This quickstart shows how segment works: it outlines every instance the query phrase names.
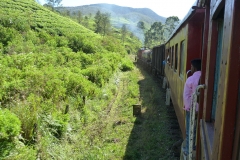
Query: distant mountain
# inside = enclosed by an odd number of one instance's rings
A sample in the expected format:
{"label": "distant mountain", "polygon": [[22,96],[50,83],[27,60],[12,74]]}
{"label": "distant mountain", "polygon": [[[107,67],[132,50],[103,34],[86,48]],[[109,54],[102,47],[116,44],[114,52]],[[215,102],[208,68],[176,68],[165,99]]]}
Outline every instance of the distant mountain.
{"label": "distant mountain", "polygon": [[148,8],[137,8],[125,7],[112,4],[101,3],[99,4],[95,4],[87,5],[72,7],[60,7],[72,12],[76,11],[75,12],[80,10],[84,15],[89,15],[90,13],[95,15],[98,10],[103,13],[110,13],[112,17],[121,16],[119,17],[124,17],[127,19],[131,17],[126,17],[132,14],[138,14],[138,19],[135,19],[135,21],[143,20],[144,22],[146,19],[146,22],[151,23],[158,21],[164,23],[166,18],[159,15],[155,13],[155,12]]}
{"label": "distant mountain", "polygon": [[154,22],[159,22],[165,23],[166,18],[159,15],[155,13],[155,12],[148,8],[137,8],[125,7],[112,4],[101,3],[99,4],[95,4],[87,5],[72,7],[61,7],[57,8],[57,10],[62,11],[66,10],[70,11],[70,13],[81,11],[82,15],[90,15],[94,16],[98,10],[102,13],[110,13],[111,15],[111,22],[114,27],[121,28],[123,24],[126,24],[127,28],[131,31],[143,41],[143,31],[138,28],[136,24],[140,21],[142,21],[145,23],[145,27],[148,29]]}

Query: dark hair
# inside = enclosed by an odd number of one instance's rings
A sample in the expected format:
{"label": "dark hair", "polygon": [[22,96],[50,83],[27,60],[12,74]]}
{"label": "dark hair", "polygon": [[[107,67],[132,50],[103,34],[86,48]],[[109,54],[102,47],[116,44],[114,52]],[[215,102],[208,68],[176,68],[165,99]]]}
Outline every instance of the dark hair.
{"label": "dark hair", "polygon": [[193,59],[191,62],[192,66],[195,68],[196,68],[197,71],[200,71],[201,69],[201,59]]}

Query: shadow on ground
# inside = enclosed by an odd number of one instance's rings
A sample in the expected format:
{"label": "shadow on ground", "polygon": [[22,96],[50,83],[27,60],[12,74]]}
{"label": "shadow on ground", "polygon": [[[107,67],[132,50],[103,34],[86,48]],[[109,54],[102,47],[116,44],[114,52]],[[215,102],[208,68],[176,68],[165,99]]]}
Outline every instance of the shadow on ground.
{"label": "shadow on ground", "polygon": [[165,105],[165,89],[162,88],[162,81],[163,77],[157,76],[152,75],[149,67],[143,66],[135,63],[135,64],[141,72],[144,78],[138,82],[139,85],[140,95],[139,99],[142,106],[141,111],[141,115],[137,116],[126,148],[125,155],[123,158],[125,160],[138,160],[142,159],[157,160],[162,160],[166,159],[172,160],[179,159],[180,151],[180,145],[182,141],[180,129],[177,120],[174,110],[172,105],[168,106]]}

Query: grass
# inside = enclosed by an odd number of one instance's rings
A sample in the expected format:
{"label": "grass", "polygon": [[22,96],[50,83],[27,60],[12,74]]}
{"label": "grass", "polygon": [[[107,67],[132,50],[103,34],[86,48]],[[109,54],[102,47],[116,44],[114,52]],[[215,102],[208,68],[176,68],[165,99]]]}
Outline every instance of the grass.
{"label": "grass", "polygon": [[[132,52],[134,48],[129,41],[122,45],[113,37],[102,37],[71,20],[50,11],[31,0],[12,1],[2,0],[0,5],[2,17],[0,17],[1,28],[0,35],[3,39],[0,44],[4,51],[0,50],[2,54],[0,69],[2,74],[1,79],[0,91],[1,108],[7,108],[12,112],[16,114],[22,123],[20,135],[15,137],[10,145],[15,146],[14,150],[10,150],[8,155],[0,155],[0,159],[70,159],[116,159],[163,159],[170,156],[167,152],[173,141],[168,137],[167,112],[161,95],[156,84],[147,73],[135,67],[132,71],[121,72],[121,67],[125,62],[126,68],[132,67],[127,61],[123,60],[128,50]],[[132,104],[142,104],[142,117],[132,117]],[[73,52],[75,46],[80,44],[78,48]],[[138,41],[134,38],[132,42]]]}
{"label": "grass", "polygon": [[[0,54],[0,68],[1,72],[0,85],[0,108],[6,108],[15,113],[22,123],[20,134],[17,134],[12,141],[5,141],[3,150],[7,150],[6,154],[0,154],[0,159],[18,159],[30,155],[43,159],[66,159],[77,151],[76,159],[94,155],[84,151],[87,146],[95,141],[94,138],[98,131],[90,126],[101,125],[98,120],[104,113],[105,108],[115,95],[116,91],[116,85],[105,87],[115,72],[121,67],[123,59],[127,53],[125,46],[113,36],[107,37],[102,37],[68,18],[59,15],[50,11],[38,4],[33,0],[22,0],[16,1],[2,0],[0,3]],[[5,125],[0,128],[6,129],[9,126]],[[98,153],[98,150],[93,150],[94,153]],[[11,149],[8,145],[14,146]],[[67,111],[69,107],[70,112]]]}
{"label": "grass", "polygon": [[136,119],[130,135],[125,154],[124,159],[173,159],[172,155],[171,146],[173,145],[174,141],[169,134],[169,127],[170,121],[168,118],[168,114],[163,97],[164,93],[159,89],[159,85],[153,80],[151,76],[147,74],[144,70],[141,70],[139,81],[140,93],[142,108],[142,116],[137,118]]}
{"label": "grass", "polygon": [[[146,72],[135,68],[133,71],[121,73],[121,72],[111,79],[109,84],[106,86],[104,94],[104,100],[93,100],[87,102],[86,112],[91,116],[86,118],[84,123],[76,113],[72,113],[76,123],[71,124],[74,131],[69,134],[63,142],[55,148],[57,150],[51,151],[59,157],[66,157],[70,156],[74,159],[98,159],[102,160],[109,159],[119,160],[142,159],[149,159],[153,160],[158,159],[174,159],[171,148],[175,141],[169,133],[169,124],[170,122],[167,109],[162,98],[163,94],[158,85]],[[142,115],[139,117],[133,117],[132,105],[138,103],[142,104]],[[133,88],[137,89],[138,95],[134,97],[129,96],[128,86],[133,86]],[[117,81],[119,85],[115,85]]]}

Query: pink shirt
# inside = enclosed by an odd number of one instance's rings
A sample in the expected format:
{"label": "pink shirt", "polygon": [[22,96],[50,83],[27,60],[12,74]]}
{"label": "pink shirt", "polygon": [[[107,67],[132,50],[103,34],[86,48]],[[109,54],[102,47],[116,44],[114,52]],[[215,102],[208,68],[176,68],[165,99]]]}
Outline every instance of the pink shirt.
{"label": "pink shirt", "polygon": [[[193,93],[195,92],[196,88],[198,85],[201,74],[201,71],[195,71],[193,75],[188,78],[185,84],[184,89],[183,96],[184,106],[184,110],[189,111],[190,111],[191,103],[191,98]],[[196,111],[198,111],[198,105],[197,103]]]}

